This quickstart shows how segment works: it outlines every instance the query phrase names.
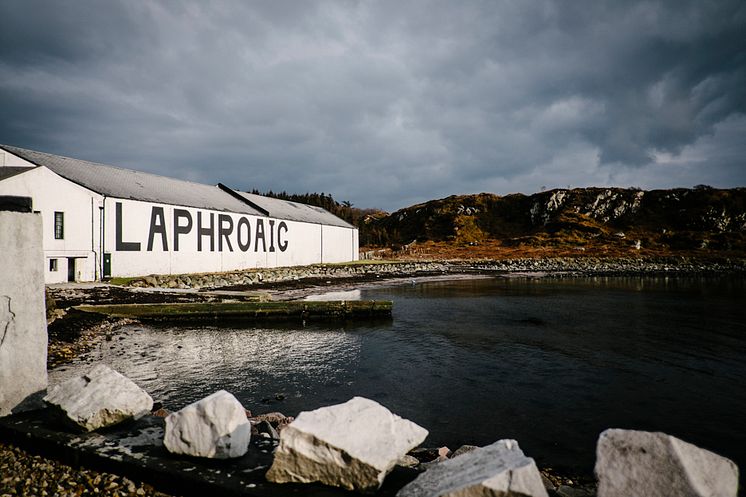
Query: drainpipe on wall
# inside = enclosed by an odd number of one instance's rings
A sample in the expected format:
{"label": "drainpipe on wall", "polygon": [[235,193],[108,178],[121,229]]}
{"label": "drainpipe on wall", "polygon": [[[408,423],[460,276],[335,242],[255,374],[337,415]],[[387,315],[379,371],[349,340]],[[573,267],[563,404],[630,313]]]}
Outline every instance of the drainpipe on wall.
{"label": "drainpipe on wall", "polygon": [[99,239],[99,250],[100,258],[99,256],[100,272],[100,280],[103,281],[104,273],[104,266],[105,234],[105,208],[106,196],[104,196],[102,201],[102,205],[99,209],[100,236]]}
{"label": "drainpipe on wall", "polygon": [[95,225],[94,221],[95,217],[94,199],[91,196],[91,253],[93,254],[94,262],[94,280],[97,280],[98,264],[95,249],[94,237],[95,233]]}

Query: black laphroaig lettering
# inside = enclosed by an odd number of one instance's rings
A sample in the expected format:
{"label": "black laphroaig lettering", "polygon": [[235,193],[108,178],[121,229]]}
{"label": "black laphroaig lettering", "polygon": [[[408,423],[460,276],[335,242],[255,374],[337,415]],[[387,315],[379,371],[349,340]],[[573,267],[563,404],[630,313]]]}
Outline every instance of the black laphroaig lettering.
{"label": "black laphroaig lettering", "polygon": [[138,242],[127,242],[123,241],[123,227],[122,202],[116,202],[115,207],[115,221],[116,241],[115,245],[117,251],[141,251],[141,244]]}
{"label": "black laphroaig lettering", "polygon": [[281,252],[285,252],[288,246],[288,242],[281,237],[283,229],[286,234],[288,230],[287,224],[283,220],[278,224],[277,233],[278,247]]}
{"label": "black laphroaig lettering", "polygon": [[[241,251],[245,252],[249,250],[251,241],[251,227],[248,218],[242,216],[238,221],[236,228],[237,240],[238,246]],[[242,227],[245,227],[245,236],[246,234],[245,243],[242,237]]]}
{"label": "black laphroaig lettering", "polygon": [[270,244],[269,251],[271,252],[275,252],[274,239],[274,227],[275,221],[273,220],[268,220],[269,225],[270,239]]}
{"label": "black laphroaig lettering", "polygon": [[223,240],[224,238],[229,251],[233,251],[229,236],[233,231],[233,220],[231,216],[224,214],[219,214],[218,219],[218,233],[219,231],[218,240],[218,251],[223,251]]}
{"label": "black laphroaig lettering", "polygon": [[162,250],[168,251],[168,245],[165,220],[165,216],[163,207],[159,207],[153,206],[151,209],[151,214],[149,234],[148,238],[147,251],[153,251],[154,238],[157,233],[161,235]]}
{"label": "black laphroaig lettering", "polygon": [[266,245],[264,227],[264,223],[263,219],[258,219],[256,223],[255,242],[255,247],[254,251],[258,253],[259,247],[259,241],[261,238],[262,246],[262,251],[266,253]]}
{"label": "black laphroaig lettering", "polygon": [[209,218],[210,222],[209,227],[203,229],[202,220],[202,212],[198,211],[197,216],[197,250],[202,252],[202,237],[205,236],[209,237],[210,241],[210,251],[214,251],[215,240],[214,233],[214,213],[209,213]]}
{"label": "black laphroaig lettering", "polygon": [[[192,217],[189,211],[181,209],[174,209],[173,229],[174,233],[174,251],[179,251],[179,235],[191,233],[193,222]],[[185,224],[180,223],[181,219],[187,220]]]}

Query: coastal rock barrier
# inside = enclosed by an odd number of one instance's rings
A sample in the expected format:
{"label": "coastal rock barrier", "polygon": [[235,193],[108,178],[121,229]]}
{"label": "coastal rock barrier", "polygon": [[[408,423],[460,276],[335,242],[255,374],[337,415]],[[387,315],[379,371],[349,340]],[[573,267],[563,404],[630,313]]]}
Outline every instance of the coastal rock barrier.
{"label": "coastal rock barrier", "polygon": [[370,279],[401,278],[422,275],[490,273],[521,273],[526,272],[556,274],[610,275],[659,274],[696,274],[738,272],[746,272],[746,258],[727,258],[709,259],[685,257],[638,257],[616,258],[581,257],[555,257],[551,258],[528,258],[497,260],[453,261],[410,261],[362,262],[343,264],[321,264],[306,266],[252,269],[219,273],[208,273],[173,275],[151,275],[130,279],[125,284],[134,287],[149,287],[193,289],[240,288],[306,280],[335,281],[347,279]]}
{"label": "coastal rock barrier", "polygon": [[318,265],[272,268],[252,269],[220,273],[205,273],[182,275],[150,275],[130,280],[127,285],[134,287],[148,287],[210,289],[232,287],[246,287],[311,279],[317,279],[322,281],[355,278],[392,278],[424,273],[429,274],[447,273],[451,271],[449,264],[442,262],[412,262],[400,263],[374,263]]}
{"label": "coastal rock barrier", "polygon": [[[446,448],[432,450],[414,449],[427,438],[428,430],[400,417],[373,400],[356,396],[347,402],[302,412],[294,420],[274,413],[263,418],[253,418],[230,393],[221,390],[174,413],[166,413],[165,432],[152,425],[139,435],[127,432],[127,439],[146,445],[127,451],[133,454],[162,446],[178,457],[186,454],[196,459],[253,458],[249,444],[254,428],[275,421],[274,427],[256,432],[269,440],[274,450],[258,449],[271,459],[270,468],[263,477],[266,483],[318,483],[365,493],[376,493],[396,466],[411,466],[406,459],[419,459],[423,451],[432,452],[425,463],[416,465],[408,479],[393,489],[397,497],[465,497],[489,495],[520,495],[534,497],[563,496],[590,496],[594,494],[572,488],[554,487],[539,471],[533,459],[525,455],[515,440],[503,439],[484,447],[461,448],[452,453]],[[595,471],[598,497],[625,497],[629,496],[664,497],[670,495],[736,497],[738,490],[738,467],[731,460],[663,433],[611,429],[599,434]],[[100,389],[90,389],[84,392],[69,388],[66,402],[77,406],[82,398],[104,410],[116,409],[120,403],[117,394]],[[235,474],[238,470],[233,461],[222,461],[223,467],[212,464],[216,474]],[[255,479],[252,483],[239,482],[247,491],[258,486]],[[109,368],[99,363],[87,377],[94,377],[100,368]],[[162,467],[169,457],[162,452],[157,467]],[[319,495],[318,488],[309,486],[309,495]],[[104,438],[90,438],[89,443],[101,443]],[[109,440],[104,451],[118,443]],[[268,467],[261,464],[248,472]],[[184,472],[196,469],[190,463]]]}

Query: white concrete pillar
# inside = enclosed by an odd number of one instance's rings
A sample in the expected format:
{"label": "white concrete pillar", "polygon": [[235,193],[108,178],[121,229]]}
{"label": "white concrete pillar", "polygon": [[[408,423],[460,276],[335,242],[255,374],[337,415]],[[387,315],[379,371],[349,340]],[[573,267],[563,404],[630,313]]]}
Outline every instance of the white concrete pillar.
{"label": "white concrete pillar", "polygon": [[31,212],[31,199],[24,197],[0,197],[0,416],[5,416],[23,408],[23,404],[47,387],[47,337],[44,277],[44,258],[42,246],[42,220],[40,214]]}

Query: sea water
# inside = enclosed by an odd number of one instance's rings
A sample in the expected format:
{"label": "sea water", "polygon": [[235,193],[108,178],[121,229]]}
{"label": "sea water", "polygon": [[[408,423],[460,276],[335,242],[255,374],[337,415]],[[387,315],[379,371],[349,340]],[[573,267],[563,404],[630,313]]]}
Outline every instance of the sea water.
{"label": "sea water", "polygon": [[462,444],[485,445],[502,438],[516,438],[525,452],[542,464],[588,474],[592,471],[597,435],[608,427],[666,432],[735,460],[744,469],[746,463],[746,280],[738,277],[598,277],[566,278],[501,277],[444,281],[415,281],[334,295],[338,298],[393,299],[394,312],[391,320],[276,326],[125,326],[112,341],[102,341],[94,351],[49,374],[52,385],[102,360],[129,377],[174,411],[221,388],[230,391],[252,412],[280,411],[287,415],[345,401],[356,395],[371,398],[431,431],[425,445],[457,447]]}

